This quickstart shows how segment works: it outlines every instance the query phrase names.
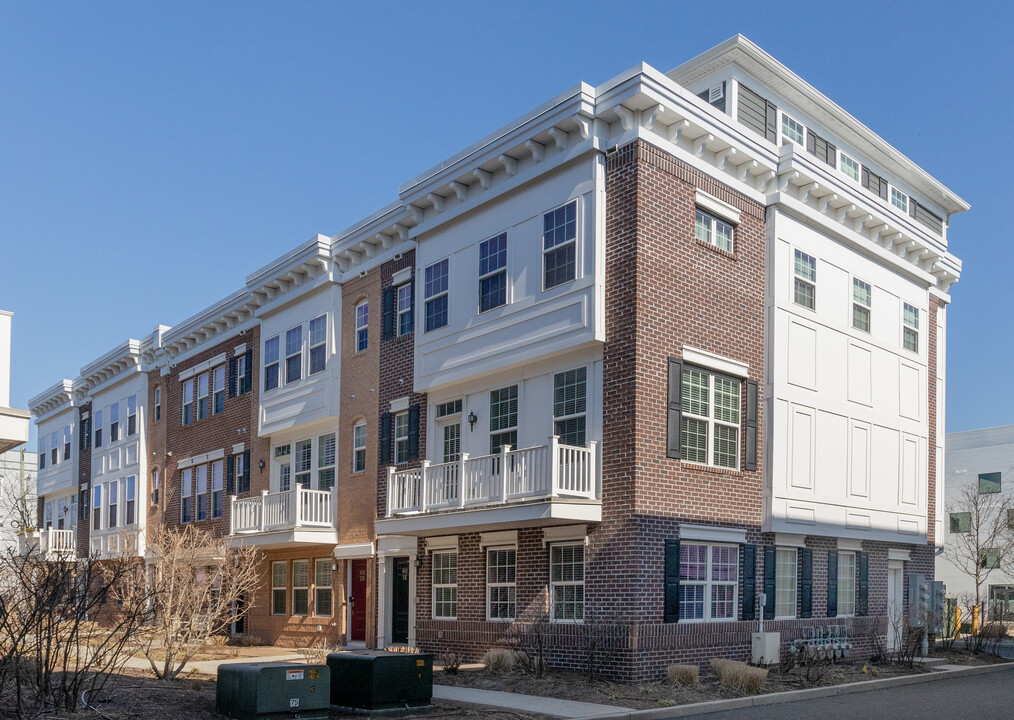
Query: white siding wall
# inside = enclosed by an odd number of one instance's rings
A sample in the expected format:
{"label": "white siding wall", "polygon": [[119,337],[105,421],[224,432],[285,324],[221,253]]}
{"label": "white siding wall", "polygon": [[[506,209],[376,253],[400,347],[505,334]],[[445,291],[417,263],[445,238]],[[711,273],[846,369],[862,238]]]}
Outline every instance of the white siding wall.
{"label": "white siding wall", "polygon": [[[64,408],[37,423],[37,437],[46,439],[46,467],[37,473],[37,492],[39,496],[54,496],[77,492],[77,464],[80,445],[77,430],[78,408],[66,406]],[[66,427],[71,427],[71,458],[68,462],[63,459],[63,434]],[[54,432],[58,435],[60,446],[57,465],[52,463],[51,439]]]}

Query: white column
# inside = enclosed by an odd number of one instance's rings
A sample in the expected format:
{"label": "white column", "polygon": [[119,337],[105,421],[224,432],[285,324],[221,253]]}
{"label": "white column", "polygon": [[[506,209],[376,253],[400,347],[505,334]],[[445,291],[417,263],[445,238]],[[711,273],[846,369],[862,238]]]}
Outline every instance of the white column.
{"label": "white column", "polygon": [[390,633],[390,611],[388,607],[389,595],[387,588],[388,583],[387,560],[386,556],[377,556],[377,605],[378,611],[376,648],[383,649],[386,645],[386,640]]}
{"label": "white column", "polygon": [[416,647],[416,613],[417,583],[416,552],[412,552],[409,557],[410,568],[409,579],[409,604],[408,627],[408,636],[407,641],[409,646]]}

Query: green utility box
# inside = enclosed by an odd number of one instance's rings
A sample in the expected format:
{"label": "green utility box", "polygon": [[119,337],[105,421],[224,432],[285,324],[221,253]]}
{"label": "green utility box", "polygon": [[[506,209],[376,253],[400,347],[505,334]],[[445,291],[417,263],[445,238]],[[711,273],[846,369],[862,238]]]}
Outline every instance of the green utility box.
{"label": "green utility box", "polygon": [[378,710],[429,705],[432,697],[433,675],[432,655],[391,652],[375,650],[366,650],[328,654],[327,664],[332,676],[330,699],[332,705],[367,710]]}
{"label": "green utility box", "polygon": [[297,717],[304,719],[329,718],[330,669],[327,665],[311,665],[283,662],[224,664],[218,667],[216,704],[218,713],[240,720],[266,720]]}

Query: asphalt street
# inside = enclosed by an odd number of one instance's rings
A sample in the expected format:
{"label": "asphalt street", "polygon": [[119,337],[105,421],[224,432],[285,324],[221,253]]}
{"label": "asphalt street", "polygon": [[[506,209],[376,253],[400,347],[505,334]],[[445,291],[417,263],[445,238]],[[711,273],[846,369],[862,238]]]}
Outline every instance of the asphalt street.
{"label": "asphalt street", "polygon": [[785,704],[779,704],[694,716],[711,720],[878,720],[924,720],[928,718],[938,718],[950,720],[1014,719],[1014,670],[965,677],[957,677],[926,683]]}

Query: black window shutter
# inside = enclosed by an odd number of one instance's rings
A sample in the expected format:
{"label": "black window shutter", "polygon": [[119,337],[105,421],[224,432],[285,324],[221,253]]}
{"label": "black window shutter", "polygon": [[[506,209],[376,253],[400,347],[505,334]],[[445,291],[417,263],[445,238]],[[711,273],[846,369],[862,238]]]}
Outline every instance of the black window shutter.
{"label": "black window shutter", "polygon": [[379,462],[382,466],[391,464],[392,446],[391,438],[392,436],[392,417],[390,413],[385,412],[380,417],[379,457]]}
{"label": "black window shutter", "polygon": [[382,339],[388,339],[394,336],[394,287],[389,287],[382,292],[382,322],[381,335]]}
{"label": "black window shutter", "polygon": [[756,596],[756,545],[747,544],[743,546],[743,559],[742,568],[743,576],[742,585],[743,591],[742,614],[742,620],[755,620]]}
{"label": "black window shutter", "polygon": [[880,180],[880,187],[879,189],[881,199],[888,200],[888,184],[885,179],[881,177]]}
{"label": "black window shutter", "polygon": [[667,431],[667,458],[681,459],[681,407],[682,385],[682,361],[674,358],[669,358],[668,363]]}
{"label": "black window shutter", "polygon": [[408,459],[413,460],[419,458],[420,422],[420,407],[418,403],[410,406],[408,413]]}
{"label": "black window shutter", "polygon": [[857,587],[856,616],[867,616],[868,612],[869,586],[869,557],[867,552],[859,552],[857,555]]}
{"label": "black window shutter", "polygon": [[226,481],[226,487],[227,485],[226,494],[231,496],[235,490],[234,486],[235,464],[235,457],[231,453],[227,458]]}
{"label": "black window shutter", "polygon": [[750,471],[756,471],[758,467],[758,406],[759,400],[758,395],[759,389],[756,380],[747,380],[746,387],[745,453],[744,460],[744,469]]}
{"label": "black window shutter", "polygon": [[812,556],[812,549],[802,547],[799,551],[800,577],[800,618],[811,618],[813,614],[812,609],[813,587]]}
{"label": "black window shutter", "polygon": [[235,397],[237,394],[237,388],[236,384],[237,378],[237,357],[230,358],[228,369],[228,397]]}
{"label": "black window shutter", "polygon": [[765,546],[764,551],[764,590],[766,597],[764,612],[766,619],[773,619],[775,612],[775,574],[776,548],[773,546]]}
{"label": "black window shutter", "polygon": [[242,483],[244,488],[244,492],[250,491],[250,450],[245,450],[243,456],[244,457],[243,468]]}
{"label": "black window shutter", "polygon": [[916,218],[917,216],[917,203],[914,198],[909,197],[909,213],[911,217]]}
{"label": "black window shutter", "polygon": [[766,114],[765,133],[766,139],[772,142],[777,142],[778,129],[777,126],[777,106],[766,100]]}
{"label": "black window shutter", "polygon": [[825,160],[826,163],[833,168],[837,166],[836,158],[837,154],[837,148],[832,143],[828,142],[826,143],[827,149]]}
{"label": "black window shutter", "polygon": [[861,169],[861,183],[864,188],[870,189],[871,180],[870,179],[870,172],[864,165]]}
{"label": "black window shutter", "polygon": [[252,387],[253,366],[252,363],[252,350],[247,350],[245,355],[246,361],[246,373],[243,379],[243,386],[240,390],[240,394],[251,391]]}
{"label": "black window shutter", "polygon": [[816,147],[815,136],[812,131],[807,130],[806,139],[806,150],[812,154],[816,154]]}
{"label": "black window shutter", "polygon": [[665,575],[664,584],[664,622],[679,622],[679,578],[680,556],[680,539],[666,539],[664,554]]}
{"label": "black window shutter", "polygon": [[827,617],[835,617],[837,614],[837,595],[838,573],[838,555],[836,550],[828,550],[827,573]]}

